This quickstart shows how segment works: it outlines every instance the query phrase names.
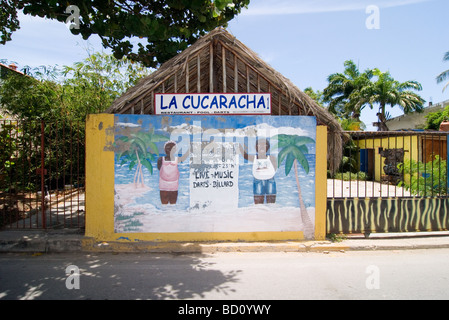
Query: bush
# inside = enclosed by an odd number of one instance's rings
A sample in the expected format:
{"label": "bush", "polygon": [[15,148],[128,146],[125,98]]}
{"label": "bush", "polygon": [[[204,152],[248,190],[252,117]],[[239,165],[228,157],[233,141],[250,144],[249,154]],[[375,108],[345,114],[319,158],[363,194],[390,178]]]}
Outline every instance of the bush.
{"label": "bush", "polygon": [[358,180],[363,181],[367,180],[367,174],[364,172],[353,173],[351,172],[346,172],[342,173],[337,173],[334,178],[337,179],[347,181]]}
{"label": "bush", "polygon": [[398,165],[398,169],[404,176],[404,181],[400,182],[399,185],[404,187],[414,195],[427,196],[446,195],[448,191],[447,168],[447,162],[439,157],[441,156],[435,156],[435,160],[425,163],[413,160],[405,160],[403,164]]}

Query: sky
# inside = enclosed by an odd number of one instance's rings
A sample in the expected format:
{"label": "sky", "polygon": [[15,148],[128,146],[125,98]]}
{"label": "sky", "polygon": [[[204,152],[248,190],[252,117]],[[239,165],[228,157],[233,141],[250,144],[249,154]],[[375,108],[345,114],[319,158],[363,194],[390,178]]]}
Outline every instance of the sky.
{"label": "sky", "polygon": [[[378,68],[382,71],[389,71],[396,80],[401,81],[415,80],[422,84],[423,90],[419,93],[426,101],[426,106],[431,101],[435,104],[449,99],[449,90],[442,92],[444,84],[437,84],[435,78],[441,72],[449,69],[449,62],[443,62],[443,56],[449,49],[449,1],[444,0],[252,0],[248,8],[228,24],[229,31],[275,69],[291,80],[301,91],[308,87],[322,91],[327,85],[327,79],[330,74],[343,72],[345,60],[353,60],[361,71],[370,68]],[[0,45],[0,59],[16,62],[21,68],[27,65],[33,67],[44,65],[70,65],[87,57],[87,48],[97,51],[103,50],[99,37],[92,36],[87,42],[79,36],[72,35],[67,26],[60,22],[20,15],[21,28],[13,34],[12,40],[5,45]],[[367,109],[362,110],[362,119],[369,130],[375,130],[371,123],[376,121],[377,110]],[[386,109],[393,116],[398,116],[404,113],[397,107]]]}

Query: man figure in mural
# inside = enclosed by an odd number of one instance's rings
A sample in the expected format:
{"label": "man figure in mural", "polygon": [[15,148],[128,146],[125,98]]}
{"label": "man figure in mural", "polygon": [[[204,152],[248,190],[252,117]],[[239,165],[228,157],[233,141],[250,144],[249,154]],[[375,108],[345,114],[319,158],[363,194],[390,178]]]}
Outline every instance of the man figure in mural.
{"label": "man figure in mural", "polygon": [[190,153],[190,149],[180,158],[176,157],[177,146],[176,142],[172,141],[165,142],[164,148],[166,156],[159,158],[157,164],[159,172],[160,170],[159,179],[159,186],[161,203],[164,205],[172,204],[176,204],[178,196],[179,176],[180,176],[178,166],[178,164],[186,160]]}
{"label": "man figure in mural", "polygon": [[254,197],[254,204],[264,204],[266,199],[266,203],[276,203],[276,182],[274,178],[277,168],[277,158],[273,155],[267,155],[270,148],[270,144],[268,140],[264,138],[257,139],[255,147],[256,151],[256,155],[250,155],[245,151],[244,147],[240,144],[240,150],[246,160],[253,162],[252,172],[254,177],[253,187]]}

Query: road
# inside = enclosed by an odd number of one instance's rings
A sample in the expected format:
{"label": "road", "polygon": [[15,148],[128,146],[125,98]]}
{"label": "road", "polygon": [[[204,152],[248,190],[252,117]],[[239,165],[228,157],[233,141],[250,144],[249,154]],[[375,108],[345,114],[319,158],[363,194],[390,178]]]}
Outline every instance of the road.
{"label": "road", "polygon": [[341,299],[347,300],[378,299],[449,299],[449,249],[430,250],[359,252],[303,253],[228,253],[180,255],[158,254],[47,254],[40,255],[22,254],[0,254],[0,300],[53,299],[61,300],[82,299],[94,300],[98,299],[121,300],[147,299],[156,300],[168,299],[203,300],[276,300]]}

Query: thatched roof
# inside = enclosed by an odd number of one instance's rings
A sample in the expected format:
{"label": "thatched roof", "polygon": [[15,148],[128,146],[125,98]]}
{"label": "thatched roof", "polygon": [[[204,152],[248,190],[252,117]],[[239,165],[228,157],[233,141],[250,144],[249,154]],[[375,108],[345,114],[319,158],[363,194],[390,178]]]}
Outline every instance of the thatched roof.
{"label": "thatched roof", "polygon": [[265,62],[256,54],[223,28],[218,28],[201,38],[194,44],[178,55],[166,62],[157,70],[142,80],[114,102],[106,112],[118,114],[154,114],[154,93],[223,93],[230,92],[240,93],[257,92],[272,93],[272,115],[300,115],[315,116],[318,124],[328,126],[330,132],[337,132],[338,134],[329,136],[329,156],[335,160],[330,163],[331,170],[338,165],[334,155],[341,154],[341,137],[342,130],[339,124],[332,115],[294,85],[291,81],[275,70]]}

